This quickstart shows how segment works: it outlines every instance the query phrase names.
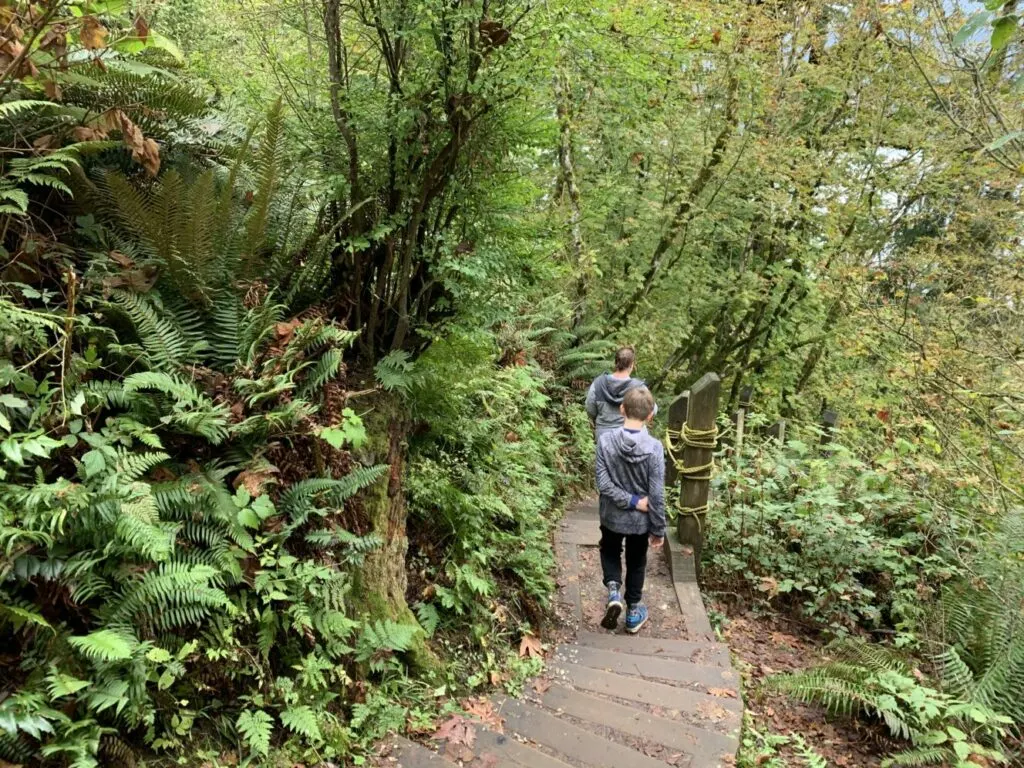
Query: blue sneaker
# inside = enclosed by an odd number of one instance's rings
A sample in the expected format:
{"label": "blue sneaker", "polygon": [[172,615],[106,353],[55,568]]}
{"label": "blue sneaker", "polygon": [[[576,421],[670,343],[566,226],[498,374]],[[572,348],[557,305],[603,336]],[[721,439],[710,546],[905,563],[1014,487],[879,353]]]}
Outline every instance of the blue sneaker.
{"label": "blue sneaker", "polygon": [[636,634],[647,621],[649,617],[648,610],[642,603],[629,607],[625,624],[626,633]]}
{"label": "blue sneaker", "polygon": [[616,582],[608,582],[608,601],[606,605],[606,612],[604,617],[601,622],[601,626],[606,629],[613,630],[617,627],[619,618],[625,609],[620,590],[620,585]]}

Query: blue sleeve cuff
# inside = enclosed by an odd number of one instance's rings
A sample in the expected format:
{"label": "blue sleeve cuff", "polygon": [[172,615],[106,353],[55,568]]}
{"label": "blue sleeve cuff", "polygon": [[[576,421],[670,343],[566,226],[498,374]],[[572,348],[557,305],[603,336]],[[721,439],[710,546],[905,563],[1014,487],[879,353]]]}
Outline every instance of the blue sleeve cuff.
{"label": "blue sleeve cuff", "polygon": [[635,509],[641,497],[635,494],[630,496],[629,507],[631,509]]}

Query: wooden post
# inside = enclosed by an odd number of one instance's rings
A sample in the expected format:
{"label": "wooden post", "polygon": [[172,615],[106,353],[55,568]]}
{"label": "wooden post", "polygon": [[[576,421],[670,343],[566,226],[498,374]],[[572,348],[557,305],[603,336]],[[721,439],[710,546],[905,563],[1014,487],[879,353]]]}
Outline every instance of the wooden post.
{"label": "wooden post", "polygon": [[[707,373],[691,387],[686,424],[692,430],[708,430],[715,427],[721,381],[716,373]],[[706,517],[704,512],[695,515],[681,512],[678,519],[678,533],[681,544],[693,548],[694,560],[698,570],[703,542],[703,528]],[[708,503],[709,479],[698,479],[683,475],[680,496],[681,508],[702,508]],[[706,465],[712,460],[713,449],[699,447],[685,446],[683,450],[683,464],[687,467],[696,467]],[[699,478],[711,473],[700,473]]]}
{"label": "wooden post", "polygon": [[834,434],[839,418],[838,414],[835,410],[826,408],[822,413],[821,418],[821,426],[823,431],[820,442],[822,447],[821,454],[826,457],[831,455],[831,451],[825,450],[824,447],[830,444],[834,441]]}
{"label": "wooden post", "polygon": [[[668,428],[676,432],[681,431],[683,423],[686,421],[689,395],[689,391],[687,390],[674,399],[669,407],[668,416]],[[678,480],[678,473],[674,464],[671,460],[667,460],[665,470],[665,484],[666,490],[674,486]],[[675,442],[682,444],[679,438],[675,438]]]}
{"label": "wooden post", "polygon": [[745,414],[751,403],[752,391],[752,387],[748,386],[741,391],[739,402],[739,408],[735,416],[735,423],[736,435],[734,443],[734,454],[736,465],[739,466],[742,452],[745,423]]}

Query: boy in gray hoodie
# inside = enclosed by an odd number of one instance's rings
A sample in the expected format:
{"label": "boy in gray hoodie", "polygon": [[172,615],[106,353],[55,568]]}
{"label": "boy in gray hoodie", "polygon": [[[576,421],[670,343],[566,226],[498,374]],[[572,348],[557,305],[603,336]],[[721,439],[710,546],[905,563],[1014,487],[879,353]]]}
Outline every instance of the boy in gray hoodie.
{"label": "boy in gray hoodie", "polygon": [[[601,625],[607,629],[614,629],[623,610],[627,611],[625,626],[627,633],[636,634],[648,619],[648,611],[641,601],[645,577],[648,546],[658,550],[663,544],[666,528],[664,493],[664,450],[661,442],[650,436],[645,427],[654,415],[654,398],[645,386],[626,390],[620,407],[623,423],[622,427],[605,431],[597,440],[596,477],[600,498],[601,543],[600,550],[604,583],[609,591],[606,613]],[[625,606],[621,592],[623,543],[626,557]]]}
{"label": "boy in gray hoodie", "polygon": [[[646,386],[644,381],[632,377],[635,361],[635,353],[632,347],[622,347],[617,350],[615,358],[615,369],[613,373],[605,373],[595,378],[587,392],[585,407],[595,429],[598,440],[604,432],[622,427],[623,419],[620,408],[626,391]],[[657,413],[656,405],[653,413]]]}

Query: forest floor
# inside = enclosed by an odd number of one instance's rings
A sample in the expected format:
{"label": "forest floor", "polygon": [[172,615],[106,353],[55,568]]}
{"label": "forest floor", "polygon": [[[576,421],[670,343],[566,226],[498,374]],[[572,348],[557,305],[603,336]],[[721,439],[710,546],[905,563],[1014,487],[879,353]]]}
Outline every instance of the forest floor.
{"label": "forest floor", "polygon": [[[725,616],[722,628],[723,639],[729,646],[737,666],[744,677],[747,712],[755,729],[764,734],[798,734],[833,766],[844,768],[877,768],[887,752],[885,740],[879,730],[847,720],[831,721],[820,708],[802,705],[790,699],[760,695],[759,690],[761,681],[772,674],[796,671],[815,666],[825,660],[822,642],[807,628],[778,617],[759,615],[708,600],[710,608]],[[779,747],[779,756],[793,766],[803,764],[787,746]]]}

